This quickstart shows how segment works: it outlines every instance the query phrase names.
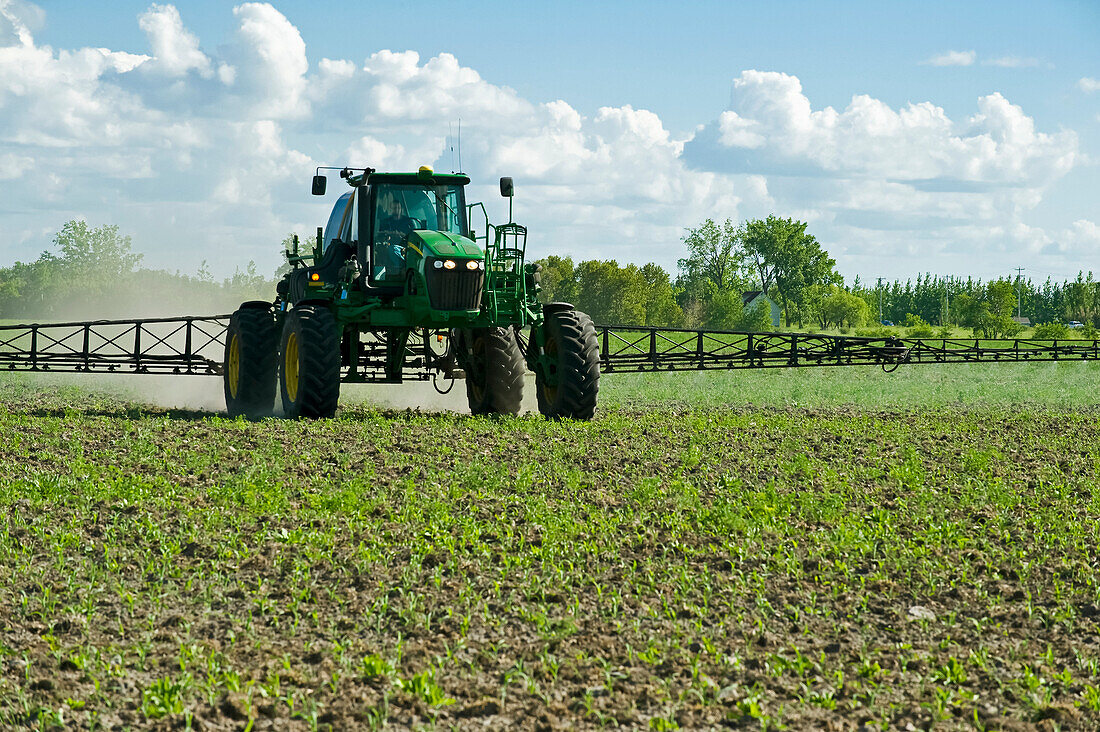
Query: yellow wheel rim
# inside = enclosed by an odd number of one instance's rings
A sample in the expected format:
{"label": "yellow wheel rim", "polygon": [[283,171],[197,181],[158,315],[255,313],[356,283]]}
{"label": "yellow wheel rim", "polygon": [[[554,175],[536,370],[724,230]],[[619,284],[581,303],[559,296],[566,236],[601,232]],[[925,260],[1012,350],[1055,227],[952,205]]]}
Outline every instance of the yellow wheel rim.
{"label": "yellow wheel rim", "polygon": [[284,378],[285,386],[287,394],[291,402],[296,402],[299,382],[299,353],[297,333],[290,333],[287,339],[285,351]]}
{"label": "yellow wheel rim", "polygon": [[227,369],[227,377],[230,394],[233,399],[237,398],[239,387],[240,361],[240,342],[239,335],[235,333],[231,339],[229,349]]}

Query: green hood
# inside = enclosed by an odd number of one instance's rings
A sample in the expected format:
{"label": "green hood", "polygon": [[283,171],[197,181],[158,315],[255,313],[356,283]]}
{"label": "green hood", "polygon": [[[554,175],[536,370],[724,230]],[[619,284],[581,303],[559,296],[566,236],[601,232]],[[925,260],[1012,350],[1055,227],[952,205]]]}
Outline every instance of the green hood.
{"label": "green hood", "polygon": [[424,257],[435,256],[440,256],[466,258],[483,258],[484,254],[481,248],[466,237],[456,234],[427,230],[416,230],[409,237],[410,244],[417,246]]}

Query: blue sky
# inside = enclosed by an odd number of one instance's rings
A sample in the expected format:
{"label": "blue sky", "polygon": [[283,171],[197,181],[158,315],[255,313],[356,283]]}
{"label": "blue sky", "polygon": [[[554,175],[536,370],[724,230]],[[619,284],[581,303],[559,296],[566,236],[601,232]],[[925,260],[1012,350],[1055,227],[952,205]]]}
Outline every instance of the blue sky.
{"label": "blue sky", "polygon": [[253,258],[267,271],[277,264],[277,243],[288,230],[307,232],[324,220],[329,201],[308,197],[308,177],[314,164],[451,165],[445,149],[448,126],[463,119],[463,162],[494,211],[503,210],[491,188],[497,176],[511,174],[517,181],[516,216],[531,226],[531,252],[675,266],[683,229],[708,217],[741,219],[776,214],[805,219],[848,277],[909,277],[920,271],[994,278],[1023,265],[1035,279],[1100,269],[1100,2],[784,3],[256,3],[40,2],[0,2],[0,186],[4,187],[2,261],[33,259],[69,217],[121,225],[152,265],[195,271],[202,260],[223,275]]}

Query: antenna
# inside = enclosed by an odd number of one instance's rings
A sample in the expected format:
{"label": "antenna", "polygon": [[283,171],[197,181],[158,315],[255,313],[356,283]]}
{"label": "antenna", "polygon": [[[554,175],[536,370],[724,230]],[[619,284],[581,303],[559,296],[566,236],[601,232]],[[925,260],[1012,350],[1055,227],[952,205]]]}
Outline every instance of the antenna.
{"label": "antenna", "polygon": [[460,174],[463,170],[462,166],[461,153],[461,117],[458,120],[458,171]]}
{"label": "antenna", "polygon": [[454,141],[452,124],[448,122],[448,143],[451,154],[451,172],[454,173],[455,161]]}

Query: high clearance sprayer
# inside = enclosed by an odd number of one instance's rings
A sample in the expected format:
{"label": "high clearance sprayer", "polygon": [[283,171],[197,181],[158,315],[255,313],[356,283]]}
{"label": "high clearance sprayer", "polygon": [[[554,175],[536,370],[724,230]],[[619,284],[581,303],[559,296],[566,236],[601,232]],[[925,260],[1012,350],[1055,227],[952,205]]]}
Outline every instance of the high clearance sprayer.
{"label": "high clearance sprayer", "polygon": [[[461,174],[438,174],[423,166],[415,174],[379,173],[370,168],[339,171],[352,189],[337,200],[326,227],[319,229],[311,254],[286,253],[294,269],[278,284],[275,302],[247,302],[230,317],[224,363],[225,397],[229,413],[255,417],[272,412],[277,379],[286,416],[331,417],[337,408],[341,380],[401,383],[407,366],[451,378],[464,376],[471,410],[474,414],[519,413],[526,369],[534,371],[539,408],[546,417],[590,419],[596,407],[599,373],[597,333],[589,317],[566,304],[539,304],[539,265],[525,263],[526,228],[512,221],[491,227],[482,204],[467,205],[464,192],[470,178]],[[324,195],[328,179],[316,174],[312,193]],[[501,178],[500,193],[511,200],[513,189],[511,178]],[[481,238],[471,224],[475,210],[484,214]],[[523,329],[530,331],[521,347]]]}
{"label": "high clearance sprayer", "polygon": [[492,225],[483,203],[466,203],[466,174],[439,174],[424,166],[414,173],[382,173],[370,168],[317,168],[312,194],[325,195],[328,183],[321,170],[336,170],[352,189],[340,196],[308,252],[302,254],[297,237],[286,256],[293,269],[278,283],[274,300],[246,302],[231,315],[0,326],[0,369],[15,371],[205,375],[222,377],[228,414],[256,418],[273,414],[277,393],[287,417],[329,418],[336,413],[341,383],[401,383],[406,380],[432,380],[441,392],[463,378],[473,414],[516,414],[520,411],[526,371],[533,371],[539,411],[550,419],[591,419],[596,411],[600,373],[859,365],[878,365],[889,371],[908,363],[1100,360],[1099,341],[864,338],[795,333],[748,333],[600,325],[568,303],[540,303],[540,265],[526,262],[527,229],[512,220],[513,179],[500,178],[500,193],[509,200],[509,222]]}

